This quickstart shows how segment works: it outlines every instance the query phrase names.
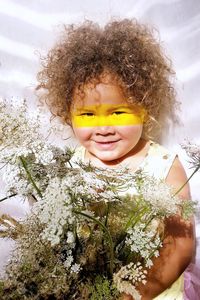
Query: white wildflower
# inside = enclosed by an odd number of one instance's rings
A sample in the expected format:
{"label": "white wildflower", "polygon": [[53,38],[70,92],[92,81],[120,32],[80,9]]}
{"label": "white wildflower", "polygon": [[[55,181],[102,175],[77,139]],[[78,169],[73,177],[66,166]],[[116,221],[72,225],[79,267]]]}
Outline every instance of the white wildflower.
{"label": "white wildflower", "polygon": [[[51,242],[52,246],[58,244],[63,233],[64,226],[66,230],[74,221],[74,216],[72,210],[71,197],[66,186],[66,181],[59,178],[54,178],[49,181],[49,185],[44,193],[43,198],[36,203],[33,209],[33,211],[38,217],[41,223],[45,224],[45,228],[42,234],[43,238],[48,240]],[[69,237],[70,243],[72,239],[69,233]]]}
{"label": "white wildflower", "polygon": [[105,183],[101,180],[98,178],[97,177],[94,172],[84,172],[82,173],[83,179],[86,185],[90,186],[94,186],[97,189],[101,189],[102,191],[105,187]]}
{"label": "white wildflower", "polygon": [[191,160],[190,162],[192,167],[192,168],[199,169],[200,167],[200,146],[196,144],[191,144],[188,140],[186,144],[182,144],[181,147],[184,149]]}
{"label": "white wildflower", "polygon": [[27,194],[32,192],[33,189],[30,183],[22,176],[23,172],[23,171],[17,163],[15,165],[7,163],[4,166],[4,171],[2,175],[2,179],[5,184],[5,188],[7,193],[15,193],[19,195],[27,195]]}
{"label": "white wildflower", "polygon": [[113,275],[113,281],[120,292],[124,292],[131,295],[134,299],[138,300],[141,299],[141,296],[137,290],[136,287],[139,283],[145,284],[146,282],[146,277],[147,271],[143,269],[143,268],[140,262],[136,263],[137,264],[131,263],[122,267],[118,272]]}
{"label": "white wildflower", "polygon": [[116,201],[116,193],[112,191],[108,191],[110,190],[102,192],[101,191],[100,195],[104,200],[105,202],[109,202]]}
{"label": "white wildflower", "polygon": [[153,265],[153,261],[152,260],[148,258],[145,263],[145,265],[147,268],[151,268]]}
{"label": "white wildflower", "polygon": [[161,245],[161,241],[159,235],[158,235],[156,230],[149,230],[149,228],[144,224],[140,223],[127,231],[127,237],[125,241],[126,245],[130,246],[131,251],[140,254],[141,257],[145,259],[145,261],[149,259],[152,255],[152,253],[157,255],[157,252],[155,252]]}
{"label": "white wildflower", "polygon": [[150,204],[152,209],[156,214],[160,214],[165,216],[173,214],[177,214],[179,212],[178,205],[179,205],[181,201],[178,197],[174,196],[173,195],[173,191],[172,187],[168,186],[164,181],[159,181],[152,177],[147,179],[149,180],[145,180],[145,183],[141,185],[140,191],[145,201],[149,203]]}
{"label": "white wildflower", "polygon": [[70,268],[74,260],[73,256],[71,255],[67,256],[67,257],[64,263],[64,267],[68,269]]}
{"label": "white wildflower", "polygon": [[17,165],[13,165],[8,163],[6,164],[5,164],[4,168],[4,172],[2,176],[3,181],[5,182],[8,188],[14,186],[15,186],[18,181],[18,177],[20,172],[19,167]]}
{"label": "white wildflower", "polygon": [[65,241],[69,244],[73,244],[75,240],[73,232],[69,231],[67,233],[67,241]]}
{"label": "white wildflower", "polygon": [[54,159],[53,161],[54,155],[51,149],[50,150],[50,145],[48,148],[48,145],[44,145],[41,150],[35,153],[36,159],[36,163],[40,163],[44,165],[49,165],[47,164],[54,163],[55,161]]}
{"label": "white wildflower", "polygon": [[71,266],[71,272],[76,273],[78,273],[81,269],[80,265],[76,263],[75,264]]}
{"label": "white wildflower", "polygon": [[25,101],[21,101],[21,103],[18,103],[15,101],[10,100],[9,102],[0,98],[0,129],[1,127],[0,136],[0,162],[5,162],[7,161],[15,163],[18,157],[27,157],[30,153],[31,155],[35,154],[39,162],[46,164],[50,163],[52,159],[52,153],[48,144],[40,132],[41,121],[38,112],[34,117],[29,115],[27,105]]}
{"label": "white wildflower", "polygon": [[114,281],[117,288],[120,293],[125,293],[132,296],[134,300],[141,300],[142,298],[140,294],[137,290],[130,282],[126,281],[122,281],[118,280],[118,282],[116,276]]}

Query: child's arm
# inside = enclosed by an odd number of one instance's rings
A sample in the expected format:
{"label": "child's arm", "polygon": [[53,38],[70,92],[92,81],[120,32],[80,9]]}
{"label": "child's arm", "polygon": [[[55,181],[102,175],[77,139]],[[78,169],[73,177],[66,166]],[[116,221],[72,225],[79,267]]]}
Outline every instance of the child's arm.
{"label": "child's arm", "polygon": [[[148,279],[146,285],[142,285],[138,287],[138,289],[142,296],[142,300],[151,300],[158,295],[163,291],[169,287],[181,274],[183,272],[190,262],[193,254],[195,245],[193,221],[184,221],[177,216],[177,217],[167,219],[165,223],[166,225],[166,233],[167,235],[164,241],[163,246],[160,251],[160,256],[154,259],[154,263],[153,267],[149,270],[148,275]],[[171,185],[177,190],[183,185],[187,179],[185,172],[179,160],[176,158],[170,171],[167,177],[166,182]],[[185,199],[190,199],[189,185],[186,185],[178,195]],[[133,298],[125,295],[121,298],[124,300],[130,300]]]}

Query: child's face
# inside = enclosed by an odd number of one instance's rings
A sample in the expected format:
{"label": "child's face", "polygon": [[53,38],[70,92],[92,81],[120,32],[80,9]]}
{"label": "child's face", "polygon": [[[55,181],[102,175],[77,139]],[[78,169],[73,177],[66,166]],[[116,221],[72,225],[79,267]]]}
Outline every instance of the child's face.
{"label": "child's face", "polygon": [[115,161],[113,160],[121,159],[129,153],[137,144],[141,138],[143,126],[143,111],[138,107],[132,106],[127,102],[121,88],[116,84],[110,81],[103,81],[95,86],[86,85],[84,89],[84,97],[75,94],[71,114],[72,112],[72,126],[75,136],[86,149],[88,154],[91,158],[94,157],[104,162]]}

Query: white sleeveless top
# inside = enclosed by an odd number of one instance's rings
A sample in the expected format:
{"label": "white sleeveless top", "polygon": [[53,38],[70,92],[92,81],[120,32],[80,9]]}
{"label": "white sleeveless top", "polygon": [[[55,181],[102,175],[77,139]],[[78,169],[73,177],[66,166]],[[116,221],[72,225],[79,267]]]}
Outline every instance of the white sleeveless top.
{"label": "white sleeveless top", "polygon": [[[158,179],[166,179],[167,176],[177,155],[168,151],[167,149],[160,145],[154,142],[150,141],[149,149],[144,159],[140,165],[137,170],[141,169],[142,170],[149,175],[154,177]],[[183,300],[184,279],[182,274],[171,286],[171,287],[167,289],[155,298],[152,300]],[[84,162],[86,149],[82,146],[77,147],[70,163],[75,167],[77,161]]]}
{"label": "white sleeveless top", "polygon": [[[150,143],[149,149],[145,157],[140,165],[136,170],[140,169],[142,170],[149,175],[159,179],[165,179],[167,176],[171,167],[176,156],[176,154],[174,153],[170,153],[167,149],[157,143],[151,142]],[[77,161],[79,161],[84,162],[86,149],[82,146],[76,148],[75,152],[70,162],[73,166],[75,166]]]}

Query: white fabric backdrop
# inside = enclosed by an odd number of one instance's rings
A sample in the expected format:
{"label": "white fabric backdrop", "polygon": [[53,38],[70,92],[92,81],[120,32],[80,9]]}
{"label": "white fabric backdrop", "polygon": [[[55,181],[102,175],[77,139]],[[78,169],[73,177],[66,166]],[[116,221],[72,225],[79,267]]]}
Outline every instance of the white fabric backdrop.
{"label": "white fabric backdrop", "polygon": [[[158,28],[167,54],[171,57],[177,76],[177,84],[178,96],[182,103],[182,111],[180,115],[182,120],[183,126],[177,129],[174,133],[166,134],[163,143],[172,149],[177,150],[189,176],[191,172],[188,167],[187,158],[179,146],[179,142],[183,142],[184,137],[200,144],[200,123],[199,119],[200,107],[199,97],[200,93],[200,86],[199,82],[200,68],[200,0],[125,0],[59,0],[0,0],[0,97],[28,98],[29,104],[35,106],[34,87],[36,83],[36,75],[39,68],[39,53],[45,54],[54,42],[64,22],[66,24],[83,21],[85,17],[103,24],[113,17],[127,18],[135,17],[144,22],[150,23]],[[23,216],[28,210],[28,205],[17,199],[12,199],[0,204],[0,213],[8,212],[17,217]],[[0,240],[0,270],[7,259],[12,242]],[[191,188],[193,199],[200,201],[199,189],[200,173],[191,180]],[[200,236],[200,217],[197,216],[196,221],[197,239],[199,244]],[[197,251],[196,264],[199,264],[200,256],[200,247],[198,243]],[[0,192],[0,196],[3,196],[3,183]]]}

